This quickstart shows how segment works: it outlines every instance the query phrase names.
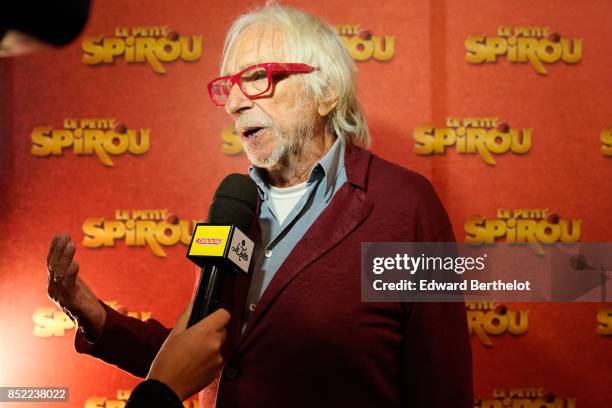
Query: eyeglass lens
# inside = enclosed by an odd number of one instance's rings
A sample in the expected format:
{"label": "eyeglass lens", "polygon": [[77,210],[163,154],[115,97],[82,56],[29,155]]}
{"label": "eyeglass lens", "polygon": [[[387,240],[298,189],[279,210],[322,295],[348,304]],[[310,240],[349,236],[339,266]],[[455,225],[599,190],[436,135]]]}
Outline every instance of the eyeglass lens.
{"label": "eyeglass lens", "polygon": [[[260,67],[258,68],[253,68],[243,73],[240,77],[241,88],[247,96],[255,96],[265,91],[269,86],[267,73],[265,68]],[[217,104],[225,104],[229,96],[232,85],[229,79],[223,79],[214,82],[212,85],[212,93]]]}

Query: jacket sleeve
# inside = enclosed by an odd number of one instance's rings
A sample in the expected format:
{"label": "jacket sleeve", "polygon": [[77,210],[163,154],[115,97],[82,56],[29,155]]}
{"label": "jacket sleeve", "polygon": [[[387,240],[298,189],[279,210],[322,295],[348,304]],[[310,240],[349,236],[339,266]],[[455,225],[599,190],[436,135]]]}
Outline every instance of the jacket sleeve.
{"label": "jacket sleeve", "polygon": [[77,352],[91,355],[141,378],[146,377],[151,364],[157,353],[171,330],[162,325],[159,321],[152,319],[144,321],[121,314],[101,302],[107,313],[106,320],[100,336],[94,343],[87,340],[84,333],[81,329],[77,330],[75,341],[75,348]]}
{"label": "jacket sleeve", "polygon": [[184,408],[179,398],[173,390],[165,384],[159,381],[153,379],[149,379],[137,385],[137,386],[132,392],[125,408]]}

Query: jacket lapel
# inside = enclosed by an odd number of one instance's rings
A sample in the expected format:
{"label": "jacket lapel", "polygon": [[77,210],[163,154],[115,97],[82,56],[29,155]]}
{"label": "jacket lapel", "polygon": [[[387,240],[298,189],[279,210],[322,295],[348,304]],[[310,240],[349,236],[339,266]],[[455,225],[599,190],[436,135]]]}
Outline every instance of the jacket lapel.
{"label": "jacket lapel", "polygon": [[373,203],[367,199],[365,192],[368,168],[371,158],[371,153],[356,147],[347,146],[345,157],[345,164],[348,182],[340,188],[327,207],[296,245],[285,261],[281,266],[264,292],[254,312],[249,320],[245,331],[238,344],[239,349],[243,349],[248,342],[251,334],[274,301],[289,283],[308,266],[334,247],[361,223],[370,213]]}

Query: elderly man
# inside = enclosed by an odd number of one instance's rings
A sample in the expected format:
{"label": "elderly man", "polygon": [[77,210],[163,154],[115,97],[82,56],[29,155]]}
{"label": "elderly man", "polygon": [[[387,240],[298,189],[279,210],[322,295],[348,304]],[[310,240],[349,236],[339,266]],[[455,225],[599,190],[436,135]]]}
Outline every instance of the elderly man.
{"label": "elderly man", "polygon": [[[315,407],[321,406],[412,407],[471,407],[471,357],[464,307],[461,303],[362,303],[360,297],[360,250],[362,242],[417,241],[454,241],[451,224],[430,183],[423,177],[385,161],[366,150],[370,138],[357,96],[354,64],[332,27],[303,12],[276,5],[255,10],[235,21],[226,38],[221,67],[222,75],[208,85],[213,104],[224,108],[233,119],[252,168],[248,172],[258,186],[261,198],[259,257],[248,293],[246,311],[230,310],[234,320],[246,325],[225,360],[219,381],[203,390],[205,403],[222,407],[268,406]],[[170,330],[153,320],[142,322],[121,315],[102,305],[82,281],[76,280],[80,296],[51,295],[75,316],[81,326],[76,339],[77,350],[96,356],[143,377]],[[68,244],[66,258],[72,259],[74,244]],[[66,265],[67,275],[74,275],[78,267]]]}

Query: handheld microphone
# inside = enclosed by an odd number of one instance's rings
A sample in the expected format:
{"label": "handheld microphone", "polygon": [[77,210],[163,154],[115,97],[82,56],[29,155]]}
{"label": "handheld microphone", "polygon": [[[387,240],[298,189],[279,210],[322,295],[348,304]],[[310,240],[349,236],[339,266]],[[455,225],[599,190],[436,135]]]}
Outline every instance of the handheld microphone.
{"label": "handheld microphone", "polygon": [[224,283],[228,274],[249,275],[254,243],[247,235],[256,216],[256,211],[258,192],[255,184],[250,177],[239,174],[230,174],[222,181],[214,195],[213,202],[209,210],[207,222],[196,225],[186,257],[201,267],[201,274],[188,325],[190,327],[218,309],[221,305]]}

